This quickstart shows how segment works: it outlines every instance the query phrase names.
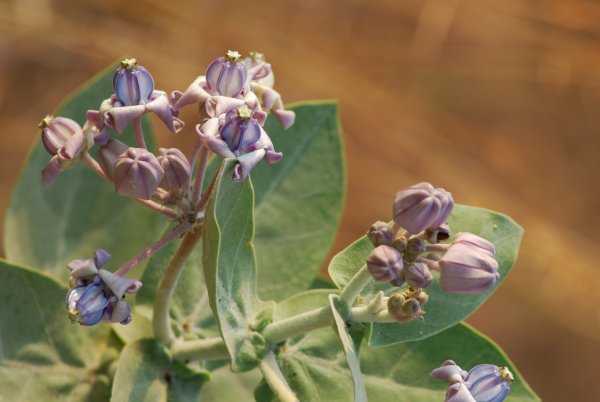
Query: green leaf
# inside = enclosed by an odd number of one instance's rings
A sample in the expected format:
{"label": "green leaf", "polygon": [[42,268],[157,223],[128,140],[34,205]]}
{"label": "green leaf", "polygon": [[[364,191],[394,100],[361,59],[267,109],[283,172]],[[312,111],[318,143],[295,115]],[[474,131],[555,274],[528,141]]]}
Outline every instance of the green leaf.
{"label": "green leaf", "polygon": [[43,397],[44,402],[65,401],[105,402],[110,396],[111,365],[118,357],[119,342],[112,337],[109,326],[85,327],[71,324],[66,318],[65,299],[68,290],[53,279],[35,271],[0,261],[0,303],[5,307],[0,310],[0,400],[13,401],[36,401]]}
{"label": "green leaf", "polygon": [[230,355],[233,371],[246,371],[255,367],[266,350],[267,346],[262,335],[255,331],[258,323],[254,320],[263,310],[268,309],[268,304],[260,301],[256,293],[256,267],[253,242],[254,230],[253,214],[254,200],[253,188],[249,179],[237,184],[231,179],[236,160],[226,159],[222,165],[217,182],[207,208],[205,217],[203,242],[204,254],[203,264],[210,304]]}
{"label": "green leaf", "polygon": [[167,349],[157,339],[140,339],[126,345],[120,356],[113,384],[111,402],[183,402],[193,400],[198,400],[201,387],[211,377],[205,372],[192,369],[184,365],[173,362]]}
{"label": "green leaf", "polygon": [[[445,359],[453,359],[463,368],[467,370],[478,364],[487,363],[508,366],[516,377],[506,402],[532,402],[540,400],[526,383],[512,364],[496,345],[464,324],[459,324],[447,330],[424,340],[404,343],[378,348],[362,347],[361,352],[361,367],[366,388],[368,400],[379,402],[435,402],[443,400],[447,384],[430,377],[430,372],[441,365]],[[352,379],[336,335],[329,329],[325,328],[311,333],[300,339],[291,342],[279,353],[278,362],[286,379],[301,401],[345,402],[352,401],[354,396]],[[262,386],[256,394],[258,402],[273,402],[277,399]]]}
{"label": "green leaf", "polygon": [[[434,273],[434,281],[426,290],[430,297],[425,309],[426,313],[423,321],[419,319],[405,324],[395,323],[378,323],[370,325],[369,342],[370,346],[382,346],[395,343],[426,338],[456,324],[464,319],[477,309],[506,278],[516,259],[523,232],[522,228],[507,216],[487,210],[468,206],[456,205],[448,222],[454,233],[469,232],[476,234],[492,242],[496,248],[496,257],[499,263],[500,279],[494,288],[481,294],[465,295],[446,292],[440,288],[438,274]],[[329,267],[329,273],[338,287],[343,287],[349,280],[364,264],[373,247],[367,238],[363,237],[335,256]],[[369,300],[381,289],[388,295],[399,290],[386,283],[371,281],[360,294],[365,300]]]}
{"label": "green leaf", "polygon": [[346,310],[346,316],[348,308],[346,303],[340,300],[339,296],[331,294],[329,296],[329,300],[335,322],[336,331],[341,342],[342,349],[346,358],[346,361],[350,369],[354,386],[354,402],[366,402],[367,398],[365,386],[362,378],[358,354],[353,341],[348,332],[345,320],[342,316],[342,311]]}
{"label": "green leaf", "polygon": [[313,102],[293,105],[289,109],[296,113],[295,125],[285,131],[271,115],[264,126],[273,141],[277,150],[285,155],[279,163],[272,165],[262,162],[255,167],[251,175],[256,198],[255,213],[256,228],[255,243],[258,267],[259,296],[266,300],[271,299],[280,300],[302,289],[308,289],[333,243],[339,225],[345,197],[345,166],[341,128],[338,117],[337,104],[328,102]]}
{"label": "green leaf", "polygon": [[[33,146],[12,196],[6,219],[4,234],[4,249],[8,259],[16,263],[37,267],[61,279],[67,279],[69,275],[66,265],[72,259],[90,257],[95,248],[104,248],[114,256],[110,265],[119,266],[153,241],[160,231],[164,221],[162,216],[146,209],[129,198],[117,195],[111,185],[105,182],[87,167],[80,165],[61,173],[56,181],[46,189],[41,185],[41,172],[50,159],[39,137]],[[84,124],[87,109],[97,109],[102,101],[111,95],[113,68],[109,68],[84,85],[72,95],[55,113]],[[133,145],[133,134],[130,127],[117,139]],[[148,142],[152,147],[154,143],[150,125],[145,120],[144,128]]]}
{"label": "green leaf", "polygon": [[233,373],[229,367],[222,367],[211,373],[211,380],[204,385],[201,391],[200,398],[200,402],[243,402],[252,401],[254,398],[253,392],[262,377],[261,373],[257,369],[242,373]]}

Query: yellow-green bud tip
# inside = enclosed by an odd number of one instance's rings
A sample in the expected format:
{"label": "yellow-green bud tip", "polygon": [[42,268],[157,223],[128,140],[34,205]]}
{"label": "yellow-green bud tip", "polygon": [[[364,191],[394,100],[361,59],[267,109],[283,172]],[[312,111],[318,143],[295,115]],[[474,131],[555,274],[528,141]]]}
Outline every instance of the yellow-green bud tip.
{"label": "yellow-green bud tip", "polygon": [[264,62],[265,60],[264,54],[260,53],[261,52],[251,51],[253,52],[249,52],[249,57],[255,62]]}
{"label": "yellow-green bud tip", "polygon": [[231,62],[237,63],[238,62],[241,60],[241,55],[240,53],[236,51],[228,50],[225,56],[226,61]]}
{"label": "yellow-green bud tip", "polygon": [[137,60],[134,58],[125,58],[127,59],[123,59],[120,64],[122,69],[128,70],[132,70],[138,66]]}
{"label": "yellow-green bud tip", "polygon": [[39,128],[43,129],[48,127],[51,122],[54,118],[54,116],[49,114],[42,119],[38,126]]}
{"label": "yellow-green bud tip", "polygon": [[246,106],[244,106],[242,107],[237,109],[236,112],[239,119],[248,120],[252,117],[252,113],[250,109]]}
{"label": "yellow-green bud tip", "polygon": [[499,368],[498,366],[499,372],[500,374],[503,379],[510,384],[514,381],[514,377],[507,367],[501,366]]}

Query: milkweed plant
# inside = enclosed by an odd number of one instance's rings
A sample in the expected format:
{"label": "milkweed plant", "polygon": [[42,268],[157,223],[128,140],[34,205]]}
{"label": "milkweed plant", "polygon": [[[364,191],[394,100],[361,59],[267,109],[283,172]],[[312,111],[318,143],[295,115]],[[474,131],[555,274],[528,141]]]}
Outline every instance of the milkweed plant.
{"label": "milkweed plant", "polygon": [[[336,103],[309,102],[286,106],[274,86],[274,73],[262,54],[230,51],[214,60],[184,91],[159,91],[150,72],[131,57],[95,77],[40,123],[41,134],[28,157],[8,210],[4,234],[6,259],[0,266],[0,399],[10,401],[327,401],[405,401],[490,402],[539,400],[495,343],[461,322],[484,302],[509,273],[517,254],[523,230],[509,217],[487,210],[454,203],[462,197],[426,182],[402,184],[376,223],[365,222],[365,234],[327,262],[330,279],[317,275],[336,234],[345,197],[345,162]],[[157,147],[150,119],[178,136],[193,136],[192,149]],[[193,108],[194,121],[183,122],[179,116],[182,109]]]}

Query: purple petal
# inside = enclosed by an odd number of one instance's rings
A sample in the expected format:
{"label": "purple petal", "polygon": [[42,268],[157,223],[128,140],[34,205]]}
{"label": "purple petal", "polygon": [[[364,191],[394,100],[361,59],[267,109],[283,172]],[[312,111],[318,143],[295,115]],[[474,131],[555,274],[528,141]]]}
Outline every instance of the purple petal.
{"label": "purple petal", "polygon": [[151,101],[145,105],[147,111],[151,112],[157,115],[163,122],[171,132],[176,133],[182,129],[184,125],[183,121],[174,116],[168,99],[166,93],[162,93]]}
{"label": "purple petal", "polygon": [[243,181],[248,176],[250,172],[256,164],[262,160],[265,155],[265,149],[261,149],[239,156],[237,159],[239,163],[235,167],[233,178],[234,181],[239,182]]}
{"label": "purple petal", "polygon": [[128,125],[135,119],[143,116],[146,110],[146,106],[142,105],[136,105],[134,106],[129,106],[115,107],[108,111],[105,116],[105,123],[116,130],[118,133],[122,133]]}
{"label": "purple petal", "polygon": [[295,120],[295,112],[282,109],[273,109],[275,110],[270,110],[285,130],[286,129],[287,129],[293,125]]}

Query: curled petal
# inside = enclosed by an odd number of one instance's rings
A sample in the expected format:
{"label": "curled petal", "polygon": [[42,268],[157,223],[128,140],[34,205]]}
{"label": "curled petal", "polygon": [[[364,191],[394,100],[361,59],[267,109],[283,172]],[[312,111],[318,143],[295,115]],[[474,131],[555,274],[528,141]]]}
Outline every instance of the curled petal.
{"label": "curled petal", "polygon": [[122,133],[128,125],[135,119],[140,117],[144,115],[146,111],[146,106],[142,105],[135,105],[133,106],[128,106],[114,107],[110,110],[106,112],[105,117],[105,124],[115,129],[118,133]]}
{"label": "curled petal", "polygon": [[102,249],[96,249],[94,253],[94,262],[97,268],[99,268],[106,264],[106,263],[111,257],[111,255],[106,251]]}
{"label": "curled petal", "polygon": [[158,96],[151,101],[145,105],[147,111],[151,112],[157,115],[163,122],[171,132],[176,133],[180,131],[184,127],[184,122],[173,115],[173,111],[170,104],[165,92],[159,93],[155,90],[155,94],[158,93]]}
{"label": "curled petal", "polygon": [[229,148],[226,142],[222,140],[218,134],[219,126],[219,122],[217,118],[207,120],[203,125],[197,125],[196,129],[199,141],[210,150],[220,156],[226,158],[231,158],[236,157]]}
{"label": "curled petal", "polygon": [[188,105],[193,104],[203,103],[212,96],[204,88],[206,81],[204,76],[199,76],[195,81],[190,84],[186,90],[182,93],[173,93],[174,102],[173,107],[175,110],[179,110]]}
{"label": "curled petal", "polygon": [[276,118],[285,130],[286,129],[287,129],[293,125],[295,120],[295,112],[282,109],[273,109],[271,111]]}
{"label": "curled petal", "polygon": [[241,99],[223,96],[212,96],[206,103],[206,110],[208,115],[213,117],[217,117],[232,110],[234,110],[240,107],[245,105],[245,101]]}
{"label": "curled petal", "polygon": [[265,109],[270,110],[278,103],[281,102],[281,95],[276,91],[272,89],[267,87],[263,87],[262,95],[262,99]]}
{"label": "curled petal", "polygon": [[237,182],[241,182],[248,176],[250,172],[253,168],[265,155],[266,151],[263,149],[259,149],[252,152],[237,157],[238,163],[235,167],[233,175],[233,180]]}
{"label": "curled petal", "polygon": [[448,382],[450,384],[463,382],[466,378],[468,374],[467,372],[463,370],[452,360],[446,360],[442,365],[442,366],[433,370],[430,375],[435,378]]}
{"label": "curled petal", "polygon": [[278,162],[282,159],[283,155],[281,152],[276,152],[272,150],[266,149],[265,158],[266,161],[270,164],[274,164]]}
{"label": "curled petal", "polygon": [[60,161],[58,156],[53,156],[48,164],[42,171],[42,184],[46,187],[50,185],[58,176],[61,170],[61,166]]}
{"label": "curled petal", "polygon": [[125,293],[134,293],[142,287],[141,282],[119,276],[107,270],[99,269],[98,274],[103,281],[106,285],[118,299],[121,299]]}
{"label": "curled petal", "polygon": [[128,324],[131,320],[131,306],[127,302],[123,300],[118,300],[112,307],[112,311],[110,315],[110,321],[114,323]]}
{"label": "curled petal", "polygon": [[446,395],[445,402],[477,402],[473,397],[464,383],[457,382],[451,385],[448,389]]}

